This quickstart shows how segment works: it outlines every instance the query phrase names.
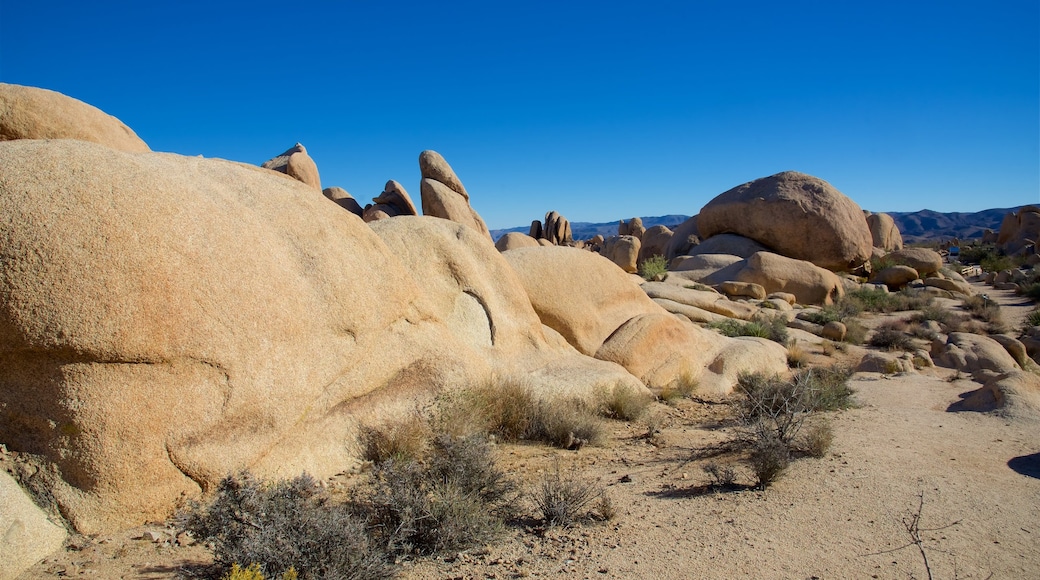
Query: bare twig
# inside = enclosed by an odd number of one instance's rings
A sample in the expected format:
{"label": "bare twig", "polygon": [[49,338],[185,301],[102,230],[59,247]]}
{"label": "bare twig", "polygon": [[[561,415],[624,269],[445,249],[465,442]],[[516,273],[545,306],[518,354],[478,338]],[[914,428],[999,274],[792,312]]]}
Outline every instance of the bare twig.
{"label": "bare twig", "polygon": [[943,530],[958,525],[963,520],[957,520],[948,524],[935,528],[921,528],[920,525],[922,517],[924,502],[924,493],[923,491],[918,494],[919,502],[916,512],[911,512],[902,518],[903,525],[911,539],[907,544],[891,549],[872,553],[867,555],[880,555],[899,551],[912,546],[916,546],[922,558],[926,571],[929,580],[933,580],[933,576],[932,571],[924,543],[925,541],[921,536],[921,532],[933,532]]}

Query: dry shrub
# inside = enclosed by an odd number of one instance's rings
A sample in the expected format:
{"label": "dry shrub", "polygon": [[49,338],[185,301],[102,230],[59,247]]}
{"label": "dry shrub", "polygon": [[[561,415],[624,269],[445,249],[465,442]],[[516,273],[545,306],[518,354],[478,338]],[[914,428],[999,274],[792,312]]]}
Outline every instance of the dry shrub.
{"label": "dry shrub", "polygon": [[371,579],[392,577],[385,552],[367,533],[365,519],[346,505],[332,503],[313,478],[303,475],[291,480],[269,483],[261,482],[247,472],[236,476],[228,476],[219,483],[213,502],[206,508],[194,503],[188,513],[182,516],[185,528],[202,541],[212,542],[215,562],[230,571],[235,564],[249,562],[249,568],[239,570],[240,574],[248,574],[252,570],[265,576],[285,575],[297,572],[305,578]]}
{"label": "dry shrub", "polygon": [[600,408],[603,416],[612,419],[627,421],[635,420],[643,415],[653,400],[652,396],[624,384],[618,384],[599,392]]}
{"label": "dry shrub", "polygon": [[547,525],[568,527],[579,519],[587,515],[587,507],[603,497],[604,492],[597,482],[583,477],[573,471],[564,474],[561,470],[558,460],[551,470],[547,472],[532,495],[532,499]]}
{"label": "dry shrub", "polygon": [[732,487],[736,481],[737,473],[735,469],[730,465],[724,465],[714,462],[710,462],[703,466],[704,471],[711,479],[711,487],[718,489],[726,489]]}
{"label": "dry shrub", "polygon": [[826,420],[821,420],[812,422],[805,431],[802,444],[805,452],[809,455],[816,458],[821,458],[825,456],[829,450],[833,442],[834,436],[833,428],[830,422]]}
{"label": "dry shrub", "polygon": [[844,342],[855,345],[860,345],[865,342],[867,333],[867,328],[856,319],[848,319],[844,321],[847,330]]}
{"label": "dry shrub", "polygon": [[516,496],[514,483],[494,464],[491,448],[482,437],[475,435],[464,437],[438,435],[433,441],[430,457],[426,461],[386,462],[375,470],[375,489],[364,504],[367,512],[371,514],[371,527],[397,552],[429,554],[458,549],[492,540],[501,532],[503,519],[511,516]]}
{"label": "dry shrub", "polygon": [[[220,580],[266,580],[260,568],[259,564],[254,563],[245,568],[240,567],[236,562],[227,573]],[[291,568],[278,577],[281,580],[298,580],[298,575],[294,568]]]}
{"label": "dry shrub", "polygon": [[766,434],[753,442],[749,459],[753,471],[759,487],[766,488],[772,483],[786,470],[790,463],[790,446],[774,435]]}
{"label": "dry shrub", "polygon": [[532,422],[530,439],[543,441],[564,449],[575,449],[587,444],[597,445],[601,443],[604,437],[604,426],[602,420],[588,403],[578,399],[559,399],[540,402],[537,413]]}
{"label": "dry shrub", "polygon": [[962,300],[962,308],[969,313],[976,320],[985,321],[988,332],[999,334],[1008,330],[1007,326],[1003,318],[999,303],[990,299],[985,294],[979,295],[971,296]]}
{"label": "dry shrub", "polygon": [[428,421],[417,412],[396,422],[389,422],[379,425],[362,426],[359,431],[358,442],[361,457],[377,464],[392,459],[399,461],[418,458],[422,456],[428,447],[432,432]]}
{"label": "dry shrub", "polygon": [[881,348],[888,350],[910,350],[914,348],[913,339],[906,333],[907,323],[903,320],[891,320],[883,323],[876,328],[869,341],[870,346]]}
{"label": "dry shrub", "polygon": [[806,364],[808,357],[808,352],[796,345],[790,345],[787,349],[787,362],[789,367],[794,368],[800,368]]}
{"label": "dry shrub", "polygon": [[698,382],[693,373],[688,370],[684,370],[678,377],[660,391],[659,399],[667,404],[671,404],[675,401],[682,398],[690,398],[698,387]]}

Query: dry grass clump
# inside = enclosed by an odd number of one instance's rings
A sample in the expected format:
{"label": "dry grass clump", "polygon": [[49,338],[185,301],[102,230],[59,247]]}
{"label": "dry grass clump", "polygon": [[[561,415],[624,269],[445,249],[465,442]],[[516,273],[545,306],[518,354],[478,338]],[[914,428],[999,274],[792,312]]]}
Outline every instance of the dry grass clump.
{"label": "dry grass clump", "polygon": [[625,421],[635,420],[642,416],[653,401],[653,397],[622,384],[618,384],[600,393],[599,398],[600,402],[601,414],[607,418]]}
{"label": "dry grass clump", "polygon": [[361,458],[376,463],[380,463],[393,459],[399,461],[419,458],[424,455],[433,433],[428,421],[417,412],[395,422],[388,422],[378,426],[363,426],[359,428],[358,441]]}
{"label": "dry grass clump", "polygon": [[787,363],[790,368],[799,368],[805,365],[808,361],[809,354],[806,350],[795,344],[787,346]]}
{"label": "dry grass clump", "polygon": [[935,299],[930,294],[914,289],[906,289],[895,293],[877,289],[860,289],[849,292],[844,299],[849,302],[858,303],[864,311],[884,313],[912,310],[920,310],[933,305]]}
{"label": "dry grass clump", "polygon": [[1040,326],[1040,307],[1035,308],[1026,315],[1024,322],[1025,325],[1029,327],[1036,326]]}
{"label": "dry grass clump", "polygon": [[674,404],[677,400],[691,397],[698,387],[698,382],[693,373],[688,370],[684,370],[676,379],[660,390],[659,399],[666,404]]}
{"label": "dry grass clump", "polygon": [[973,319],[986,323],[986,330],[991,333],[998,334],[1008,331],[1007,325],[1003,318],[999,303],[990,299],[985,294],[968,297],[962,300],[962,308],[971,315]]}
{"label": "dry grass clump", "polygon": [[829,450],[833,442],[834,436],[833,428],[829,420],[824,419],[812,422],[806,429],[801,444],[801,448],[809,455],[815,458],[823,458]]}
{"label": "dry grass clump", "polygon": [[[258,563],[254,563],[249,566],[244,568],[235,563],[227,574],[221,577],[221,580],[266,580]],[[293,567],[291,568],[278,577],[281,580],[298,580],[298,574]]]}
{"label": "dry grass clump", "polygon": [[598,501],[599,516],[603,519],[608,519],[614,515],[613,505],[607,500],[607,506],[603,506],[604,490],[595,481],[585,478],[574,472],[562,473],[559,461],[555,461],[552,469],[545,474],[531,498],[547,525],[568,527],[581,518],[590,516],[588,507]]}

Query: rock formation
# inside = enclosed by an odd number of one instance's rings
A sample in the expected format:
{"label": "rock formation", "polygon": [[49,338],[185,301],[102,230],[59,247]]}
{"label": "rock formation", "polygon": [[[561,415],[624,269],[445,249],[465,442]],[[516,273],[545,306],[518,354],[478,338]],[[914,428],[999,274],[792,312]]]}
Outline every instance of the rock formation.
{"label": "rock formation", "polygon": [[1011,255],[1026,253],[1039,253],[1037,245],[1040,240],[1040,207],[1031,205],[1020,208],[1018,212],[1011,212],[1006,215],[997,234],[996,242],[1006,254]]}
{"label": "rock formation", "polygon": [[600,254],[617,265],[624,271],[630,273],[634,273],[638,271],[638,260],[641,244],[639,238],[629,235],[612,237],[605,240],[600,250]]}
{"label": "rock formation", "polygon": [[261,167],[285,174],[321,192],[320,178],[316,164],[307,153],[305,148],[302,144],[298,143],[291,148],[279,155],[263,163]]}
{"label": "rock formation", "polygon": [[366,205],[363,211],[363,221],[369,222],[390,217],[405,215],[413,216],[418,214],[417,210],[408,194],[401,184],[393,180],[389,180],[385,185],[384,190],[381,194],[373,199],[373,204]]}
{"label": "rock formation", "polygon": [[869,213],[866,217],[867,224],[871,234],[873,247],[882,249],[887,252],[903,249],[903,240],[899,230],[892,217],[885,213]]}
{"label": "rock formation", "polygon": [[72,139],[91,142],[126,152],[149,152],[149,147],[132,130],[118,119],[86,103],[53,91],[32,87],[0,83],[0,141],[23,139]]}
{"label": "rock formation", "polygon": [[823,180],[800,173],[788,171],[746,183],[721,194],[709,202],[698,215],[697,224],[703,239],[725,233],[737,234],[754,240],[789,258],[809,261],[821,267],[836,271],[852,270],[865,262],[871,257],[872,238],[861,209],[850,199]]}
{"label": "rock formation", "polygon": [[544,240],[550,245],[570,245],[574,242],[570,221],[555,211],[551,211],[545,214],[544,223],[533,220],[530,230],[530,237],[536,240]]}
{"label": "rock formation", "polygon": [[323,195],[351,213],[359,217],[363,217],[363,209],[357,201],[344,189],[337,187],[330,187],[323,190]]}
{"label": "rock formation", "polygon": [[453,221],[470,227],[483,234],[490,240],[491,236],[484,221],[470,205],[469,195],[456,174],[440,154],[431,150],[426,150],[419,155],[419,164],[422,177],[420,188],[423,214]]}
{"label": "rock formation", "polygon": [[501,252],[508,251],[514,249],[526,247],[540,247],[538,240],[530,236],[517,232],[511,232],[504,235],[496,242],[495,247]]}
{"label": "rock formation", "polygon": [[638,217],[634,217],[627,221],[621,220],[619,223],[618,236],[632,236],[638,239],[642,240],[642,237],[646,230],[642,222],[642,219]]}
{"label": "rock formation", "polygon": [[698,215],[689,218],[673,230],[673,235],[665,251],[665,258],[670,261],[679,256],[687,254],[691,248],[700,243],[700,236],[697,224]]}
{"label": "rock formation", "polygon": [[644,261],[657,256],[664,256],[668,246],[674,233],[664,225],[656,225],[646,230],[641,237],[641,243],[638,256],[638,262],[640,265]]}

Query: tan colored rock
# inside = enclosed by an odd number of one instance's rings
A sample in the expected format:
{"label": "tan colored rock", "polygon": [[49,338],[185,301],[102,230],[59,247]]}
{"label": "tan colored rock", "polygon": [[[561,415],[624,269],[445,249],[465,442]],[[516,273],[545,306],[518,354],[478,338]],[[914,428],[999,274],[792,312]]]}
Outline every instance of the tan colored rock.
{"label": "tan colored rock", "polygon": [[699,254],[697,255],[677,258],[670,268],[674,273],[682,273],[681,277],[693,281],[708,284],[717,284],[727,280],[732,280],[736,274],[744,267],[746,261],[738,256],[723,254]]}
{"label": "tan colored rock", "polygon": [[847,333],[847,329],[846,325],[838,321],[831,321],[822,326],[821,336],[830,340],[838,342],[844,341]]}
{"label": "tan colored rock", "polygon": [[530,236],[517,232],[511,232],[504,235],[496,242],[495,247],[501,252],[508,251],[514,249],[528,247],[539,247],[539,241]]}
{"label": "tan colored rock", "polygon": [[897,264],[908,266],[915,269],[922,278],[938,272],[941,270],[943,263],[941,255],[934,251],[924,248],[905,248],[905,249],[889,253],[885,257]]}
{"label": "tan colored rock", "polygon": [[933,342],[931,353],[933,361],[938,365],[959,370],[977,376],[985,375],[984,371],[992,371],[999,374],[1022,369],[1013,356],[997,341],[987,336],[959,332],[949,333],[946,342],[938,341]]}
{"label": "tan colored rock", "polygon": [[7,472],[0,470],[0,556],[0,580],[12,580],[62,546],[67,534],[64,528],[51,522],[44,513],[21,488]]}
{"label": "tan colored rock", "polygon": [[974,295],[975,291],[971,284],[963,281],[958,281],[951,279],[943,279],[934,277],[930,277],[922,280],[926,287],[932,287],[941,289],[950,292],[956,292],[968,296]]}
{"label": "tan colored rock", "polygon": [[307,153],[305,147],[298,142],[296,145],[279,155],[263,163],[261,167],[285,174],[317,190],[322,191],[318,169],[312,158]]}
{"label": "tan colored rock", "polygon": [[885,374],[910,373],[915,371],[912,361],[889,353],[872,351],[865,354],[855,369],[858,372],[873,372]]}
{"label": "tan colored rock", "polygon": [[373,205],[367,206],[364,211],[364,215],[372,218],[366,217],[364,221],[369,222],[386,217],[393,217],[405,215],[413,216],[418,214],[417,210],[409,195],[401,184],[393,180],[389,180],[385,185],[383,192],[373,199]]}
{"label": "tan colored rock", "polygon": [[1033,254],[1037,252],[1036,244],[1040,239],[1040,207],[1031,205],[1020,208],[1017,212],[1012,212],[1006,215],[1003,221],[997,237],[997,242],[1007,255]]}
{"label": "tan colored rock", "polygon": [[798,303],[826,305],[844,295],[844,288],[841,281],[834,273],[804,261],[791,259],[767,252],[759,252],[748,258],[746,266],[736,275],[735,280],[755,283],[764,287],[767,293],[783,292],[795,295]]}
{"label": "tan colored rock", "polygon": [[787,257],[811,262],[821,267],[833,270],[851,270],[866,262],[871,256],[872,239],[861,209],[850,199],[826,182],[809,175],[788,171],[744,184],[721,194],[709,202],[698,215],[698,226],[703,239],[725,233],[737,234],[754,240]]}
{"label": "tan colored rock", "polygon": [[564,217],[555,211],[550,211],[545,215],[544,222],[537,227],[532,223],[532,232],[538,231],[537,238],[546,240],[553,245],[570,245],[573,241],[572,229],[569,221]]}
{"label": "tan colored rock", "polygon": [[653,298],[654,302],[661,306],[670,313],[682,316],[694,323],[707,323],[720,322],[728,317],[700,308],[661,298]]}
{"label": "tan colored rock", "polygon": [[745,259],[760,251],[771,251],[770,249],[746,237],[732,234],[719,234],[706,239],[689,251],[689,255],[733,255]]}
{"label": "tan colored rock", "polygon": [[57,92],[39,88],[4,83],[0,83],[0,141],[23,139],[72,139],[91,142],[126,152],[149,152],[149,147],[132,130],[118,119],[88,104]]}
{"label": "tan colored rock", "polygon": [[640,240],[634,236],[626,235],[627,236],[612,237],[605,240],[599,254],[605,257],[626,272],[630,273],[634,273],[638,271],[638,258],[641,245]]}
{"label": "tan colored rock", "polygon": [[760,285],[746,282],[726,281],[718,285],[718,290],[724,294],[731,297],[746,297],[760,300],[764,300],[767,294],[764,288]]}
{"label": "tan colored rock", "polygon": [[642,219],[638,217],[633,217],[627,223],[623,220],[619,222],[618,236],[632,236],[642,241],[642,237],[646,230],[642,222]]}
{"label": "tan colored rock", "polygon": [[691,248],[700,243],[699,231],[697,227],[697,217],[696,215],[689,218],[673,230],[673,235],[668,244],[665,250],[665,258],[670,261],[679,256],[687,254]]}
{"label": "tan colored rock", "polygon": [[660,225],[650,227],[642,234],[638,260],[639,264],[655,256],[664,256],[667,247],[674,233],[667,226]]}
{"label": "tan colored rock", "polygon": [[363,216],[364,210],[352,195],[343,189],[338,187],[331,187],[323,189],[323,195],[341,207],[359,217]]}
{"label": "tan colored rock", "polygon": [[469,196],[458,177],[440,154],[434,151],[426,150],[419,155],[419,162],[422,178],[420,189],[423,214],[453,221],[469,226],[491,239],[490,233],[484,221],[470,205]]}
{"label": "tan colored rock", "polygon": [[772,292],[767,295],[767,299],[779,299],[783,301],[792,306],[797,303],[797,297],[793,294],[785,292]]}
{"label": "tan colored rock", "polygon": [[869,282],[873,284],[882,284],[891,290],[897,290],[901,289],[914,280],[920,277],[918,271],[909,266],[901,265],[895,265],[883,269],[871,275]]}
{"label": "tan colored rock", "polygon": [[873,213],[866,217],[867,224],[871,234],[873,247],[882,249],[886,252],[894,251],[903,249],[903,240],[900,232],[892,217],[885,213]]}
{"label": "tan colored rock", "polygon": [[1040,420],[1040,376],[1034,373],[1016,370],[990,378],[981,388],[970,394],[963,400],[952,405],[950,410],[961,411],[992,412],[1009,419],[1026,419],[1034,421]]}
{"label": "tan colored rock", "polygon": [[643,291],[652,298],[670,300],[682,304],[702,309],[725,317],[746,320],[752,319],[760,310],[756,307],[748,304],[732,301],[715,291],[706,291],[689,288],[669,282],[648,282],[642,285]]}
{"label": "tan colored rock", "polygon": [[536,316],[517,276],[480,233],[441,220],[404,216],[367,225],[347,215],[300,183],[245,164],[165,154],[128,154],[87,142],[22,140],[0,143],[0,339],[0,442],[42,461],[39,479],[78,531],[92,533],[164,519],[186,500],[215,485],[228,473],[248,468],[265,479],[308,472],[320,480],[358,464],[349,447],[361,422],[371,424],[395,413],[407,413],[442,390],[515,374],[534,380],[540,393],[591,397],[595,389],[620,382],[637,389],[639,382],[620,366],[580,355]]}

